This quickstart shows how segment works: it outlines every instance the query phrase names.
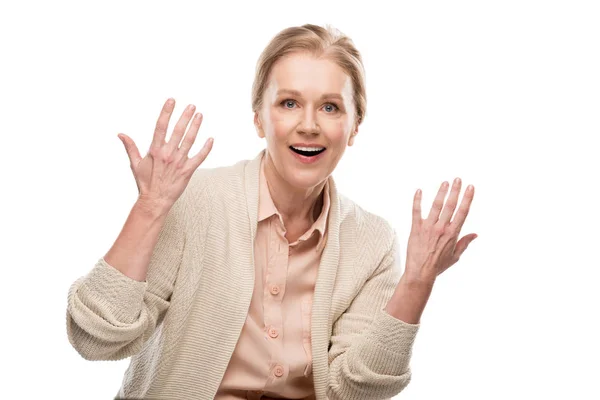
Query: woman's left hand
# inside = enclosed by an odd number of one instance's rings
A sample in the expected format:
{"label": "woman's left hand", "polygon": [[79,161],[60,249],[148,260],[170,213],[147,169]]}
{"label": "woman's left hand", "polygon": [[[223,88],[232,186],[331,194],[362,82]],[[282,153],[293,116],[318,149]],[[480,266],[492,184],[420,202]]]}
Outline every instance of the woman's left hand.
{"label": "woman's left hand", "polygon": [[403,279],[411,284],[422,285],[432,287],[438,275],[457,262],[468,246],[477,236],[473,233],[463,236],[459,241],[458,238],[462,227],[468,214],[474,194],[474,186],[468,185],[459,208],[453,220],[452,217],[457,205],[461,187],[461,178],[456,178],[445,206],[444,202],[449,186],[447,182],[443,182],[434,201],[433,205],[427,218],[423,219],[421,213],[421,191],[417,190],[414,196],[412,226],[408,242],[406,264]]}

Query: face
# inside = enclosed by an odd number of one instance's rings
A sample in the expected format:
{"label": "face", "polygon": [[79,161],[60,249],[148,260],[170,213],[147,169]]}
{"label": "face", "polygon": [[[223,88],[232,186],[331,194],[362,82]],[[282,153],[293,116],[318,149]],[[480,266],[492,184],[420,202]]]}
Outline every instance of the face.
{"label": "face", "polygon": [[267,139],[267,153],[277,174],[293,187],[308,189],[316,186],[325,181],[333,171],[344,154],[346,147],[353,144],[354,136],[358,131],[350,77],[335,63],[326,59],[318,59],[307,53],[295,53],[278,60],[272,69],[269,83],[264,93],[262,109],[256,113],[254,121],[259,137]]}

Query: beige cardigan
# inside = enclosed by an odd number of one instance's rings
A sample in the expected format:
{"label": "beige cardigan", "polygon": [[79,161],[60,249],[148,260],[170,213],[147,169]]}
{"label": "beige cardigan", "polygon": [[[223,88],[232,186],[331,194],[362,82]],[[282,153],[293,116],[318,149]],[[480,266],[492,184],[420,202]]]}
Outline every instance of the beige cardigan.
{"label": "beige cardigan", "polygon": [[[101,259],[88,274],[76,280],[68,290],[67,331],[70,343],[86,360],[117,360],[132,357],[116,398],[175,399],[213,399],[234,349],[246,318],[254,285],[253,241],[257,226],[259,168],[264,149],[257,157],[225,167],[196,170],[184,192],[169,212],[150,261],[146,282],[138,282],[124,275]],[[317,400],[388,399],[403,390],[411,379],[410,361],[413,343],[420,325],[406,323],[387,314],[384,309],[401,275],[395,232],[384,219],[362,209],[337,191],[334,181],[330,176],[331,202],[328,224],[328,240],[320,263],[314,296],[311,330],[314,387]]]}

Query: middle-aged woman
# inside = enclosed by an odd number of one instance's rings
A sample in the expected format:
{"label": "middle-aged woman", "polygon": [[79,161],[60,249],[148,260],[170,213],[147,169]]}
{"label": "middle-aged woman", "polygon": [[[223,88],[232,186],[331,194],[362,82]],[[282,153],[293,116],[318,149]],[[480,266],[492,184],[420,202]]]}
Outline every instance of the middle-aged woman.
{"label": "middle-aged woman", "polygon": [[187,156],[200,128],[201,116],[189,105],[176,124],[169,140],[165,139],[175,100],[169,98],[160,114],[149,151],[143,159],[133,141],[125,135],[119,135],[126,148],[140,195],[115,243],[88,274],[76,280],[68,291],[67,330],[71,345],[87,360],[116,360],[132,357],[117,397],[164,399],[388,399],[404,389],[411,379],[410,360],[420,318],[438,275],[456,262],[476,235],[470,234],[458,239],[475,191],[469,185],[459,206],[460,180],[456,178],[446,202],[449,185],[444,181],[425,220],[421,215],[421,191],[415,191],[412,226],[408,242],[405,268],[401,274],[395,230],[384,219],[368,212],[339,193],[331,175],[348,146],[353,145],[367,107],[362,60],[350,39],[331,29],[306,25],[285,29],[272,39],[258,61],[252,96],[254,123],[259,137],[266,139],[266,148],[253,159],[218,168],[199,168],[213,146],[210,138],[195,157]]}

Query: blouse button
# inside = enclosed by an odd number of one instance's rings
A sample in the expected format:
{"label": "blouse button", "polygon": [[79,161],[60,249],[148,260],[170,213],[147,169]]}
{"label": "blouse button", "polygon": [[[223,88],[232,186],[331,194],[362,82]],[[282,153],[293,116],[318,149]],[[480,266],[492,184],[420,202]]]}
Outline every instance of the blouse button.
{"label": "blouse button", "polygon": [[280,292],[280,290],[279,286],[275,285],[272,285],[270,290],[271,294],[276,295]]}
{"label": "blouse button", "polygon": [[284,371],[283,367],[278,365],[275,369],[274,371],[274,375],[277,377],[279,377],[283,376],[284,372]]}
{"label": "blouse button", "polygon": [[268,332],[270,337],[273,338],[279,337],[278,336],[278,331],[274,328],[270,328]]}

